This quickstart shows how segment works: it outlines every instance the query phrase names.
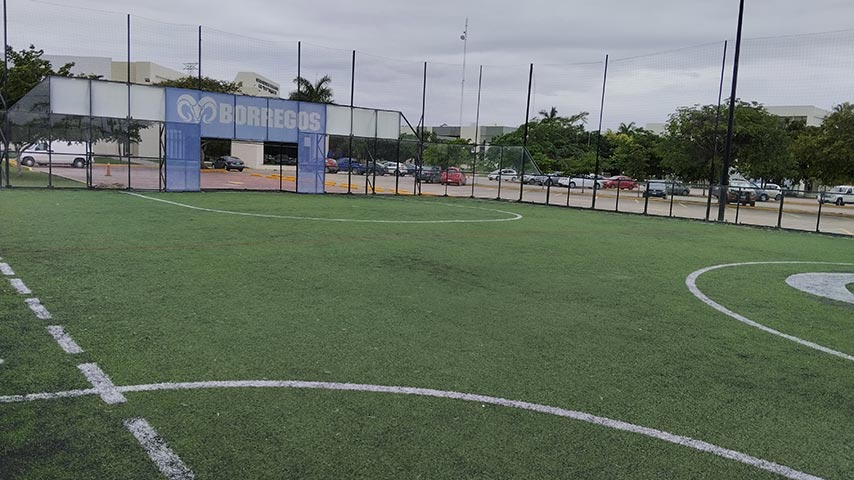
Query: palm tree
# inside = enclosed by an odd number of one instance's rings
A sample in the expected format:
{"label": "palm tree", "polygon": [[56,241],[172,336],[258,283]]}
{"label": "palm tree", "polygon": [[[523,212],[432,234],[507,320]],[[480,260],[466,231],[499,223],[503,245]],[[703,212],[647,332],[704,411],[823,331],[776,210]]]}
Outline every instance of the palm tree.
{"label": "palm tree", "polygon": [[635,133],[638,129],[635,122],[630,122],[629,124],[621,123],[618,129],[618,133],[625,134],[630,136]]}
{"label": "palm tree", "polygon": [[333,89],[329,86],[331,83],[331,79],[328,75],[324,75],[323,77],[313,84],[304,77],[298,77],[294,79],[294,83],[297,84],[297,90],[289,93],[289,100],[303,101],[317,103],[333,103]]}
{"label": "palm tree", "polygon": [[552,121],[558,118],[558,111],[556,107],[552,106],[549,110],[540,110],[539,113],[543,118],[544,122]]}

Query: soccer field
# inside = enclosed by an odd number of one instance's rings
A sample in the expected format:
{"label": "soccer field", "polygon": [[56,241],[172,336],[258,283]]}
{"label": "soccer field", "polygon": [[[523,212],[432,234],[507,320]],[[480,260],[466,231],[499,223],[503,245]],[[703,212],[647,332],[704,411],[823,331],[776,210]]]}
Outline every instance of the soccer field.
{"label": "soccer field", "polygon": [[[316,196],[232,192],[187,194],[6,190],[0,196],[0,479],[512,478],[706,479],[853,478],[854,468],[854,307],[841,290],[854,293],[854,239],[502,202],[444,198]],[[795,289],[786,282],[803,273],[835,273],[837,300]]]}

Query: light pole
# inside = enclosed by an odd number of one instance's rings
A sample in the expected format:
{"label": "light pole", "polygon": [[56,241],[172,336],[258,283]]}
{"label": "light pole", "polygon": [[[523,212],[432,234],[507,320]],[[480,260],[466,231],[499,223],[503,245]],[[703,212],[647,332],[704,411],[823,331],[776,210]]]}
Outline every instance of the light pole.
{"label": "light pole", "polygon": [[465,82],[466,66],[467,44],[467,39],[468,19],[466,16],[464,31],[460,37],[460,39],[464,42],[463,59],[462,73],[461,88],[460,111],[459,119],[460,135],[462,138],[463,117],[464,95]]}

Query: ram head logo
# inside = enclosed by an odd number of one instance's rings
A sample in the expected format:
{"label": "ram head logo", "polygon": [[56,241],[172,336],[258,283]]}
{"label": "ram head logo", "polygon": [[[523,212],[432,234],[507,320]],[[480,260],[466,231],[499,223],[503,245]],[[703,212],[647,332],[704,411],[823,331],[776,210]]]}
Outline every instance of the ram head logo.
{"label": "ram head logo", "polygon": [[206,96],[202,98],[197,102],[193,96],[188,94],[182,94],[177,101],[177,111],[178,115],[184,122],[193,123],[211,123],[217,115],[217,105],[214,99]]}

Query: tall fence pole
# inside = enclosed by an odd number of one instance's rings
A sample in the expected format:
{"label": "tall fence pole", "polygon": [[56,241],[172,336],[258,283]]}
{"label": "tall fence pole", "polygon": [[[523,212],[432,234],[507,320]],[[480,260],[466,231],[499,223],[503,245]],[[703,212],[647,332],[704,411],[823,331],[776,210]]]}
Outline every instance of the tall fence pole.
{"label": "tall fence pole", "polygon": [[301,41],[298,41],[297,61],[297,98],[300,99],[301,89],[301,81],[300,83],[301,75]]}
{"label": "tall fence pole", "polygon": [[713,155],[711,162],[709,180],[709,186],[706,210],[705,217],[705,221],[708,221],[710,216],[712,193],[712,186],[715,176],[715,163],[717,159],[719,144],[719,125],[721,113],[723,87],[724,85],[726,61],[727,55],[728,41],[724,40],[724,45],[720,78],[719,91],[715,121],[714,132],[715,137]]}
{"label": "tall fence pole", "polygon": [[350,129],[348,153],[349,158],[348,167],[348,180],[347,193],[351,194],[352,167],[353,159],[353,136],[354,130],[353,126],[354,116],[354,94],[356,53],[354,49],[352,52],[351,69],[350,116]]}
{"label": "tall fence pole", "polygon": [[125,148],[125,154],[127,158],[127,190],[131,190],[131,156],[130,152],[131,108],[131,61],[132,57],[131,50],[131,15],[127,13],[127,80],[126,84],[127,88],[127,115],[125,129],[126,129]]}
{"label": "tall fence pole", "polygon": [[531,96],[533,76],[534,64],[531,62],[529,69],[529,75],[527,93],[526,109],[523,140],[523,145],[521,159],[521,169],[519,179],[520,183],[519,202],[523,201],[524,186],[525,158],[527,151],[528,137],[530,110]]}
{"label": "tall fence pole", "polygon": [[724,159],[718,193],[719,204],[718,215],[718,222],[723,222],[725,219],[727,189],[729,184],[729,171],[731,163],[733,131],[735,110],[736,106],[737,85],[742,35],[743,27],[744,5],[744,0],[740,0],[739,5],[738,23],[736,39],[735,52],[733,68],[731,93],[729,101],[729,109],[727,135],[725,144]]}
{"label": "tall fence pole", "polygon": [[480,125],[479,125],[481,101],[481,95],[483,71],[483,66],[480,65],[479,70],[477,99],[475,129],[475,141],[474,160],[472,166],[472,187],[471,198],[475,198],[476,170],[476,166],[479,153],[480,137],[479,133]]}
{"label": "tall fence pole", "polygon": [[198,89],[202,91],[202,27],[200,24],[198,27],[198,37],[197,60],[197,81]]}
{"label": "tall fence pole", "polygon": [[599,121],[597,133],[597,139],[594,172],[594,178],[593,191],[591,205],[591,209],[595,209],[598,189],[598,180],[600,160],[601,150],[601,134],[603,119],[603,114],[606,91],[607,78],[609,62],[609,55],[606,54],[605,61],[603,79],[601,98],[600,104]]}
{"label": "tall fence pole", "polygon": [[425,60],[423,68],[422,101],[422,107],[420,123],[421,127],[419,137],[419,152],[418,157],[416,160],[416,173],[414,183],[414,195],[421,195],[420,178],[423,168],[424,142],[424,138],[426,127],[425,117],[426,107],[427,67],[429,66]]}
{"label": "tall fence pole", "polygon": [[[11,188],[10,173],[10,168],[9,137],[11,129],[10,126],[7,101],[8,95],[8,29],[7,6],[7,1],[3,0],[3,21],[4,63],[4,72],[2,80],[2,93],[4,114],[3,127],[3,153],[2,160],[5,161],[6,186]],[[1,187],[3,182],[0,182]]]}
{"label": "tall fence pole", "polygon": [[[826,191],[826,187],[824,187],[823,191],[819,193],[818,199],[819,201],[817,216],[816,225],[816,230],[815,228],[816,233],[820,233],[820,224],[823,204]],[[781,200],[783,198],[781,195]]]}

